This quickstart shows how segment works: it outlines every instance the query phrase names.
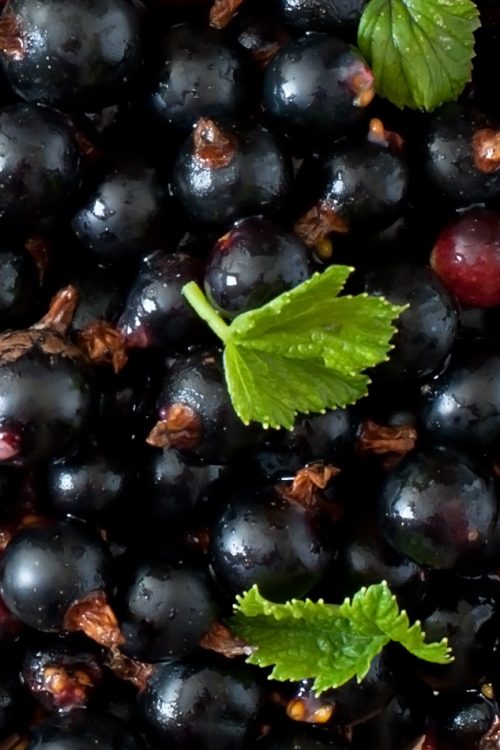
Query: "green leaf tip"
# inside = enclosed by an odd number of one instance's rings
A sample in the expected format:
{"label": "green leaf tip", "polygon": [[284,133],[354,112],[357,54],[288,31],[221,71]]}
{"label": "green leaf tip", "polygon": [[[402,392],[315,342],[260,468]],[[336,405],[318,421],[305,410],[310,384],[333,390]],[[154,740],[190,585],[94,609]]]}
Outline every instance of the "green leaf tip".
{"label": "green leaf tip", "polygon": [[192,281],[183,288],[183,294],[194,309],[203,318],[225,345],[223,359],[226,382],[234,409],[244,424],[259,422],[266,428],[284,428],[292,430],[297,414],[317,413],[354,403],[366,395],[370,381],[365,371],[386,360],[395,330],[393,322],[407,308],[392,304],[383,298],[363,294],[338,296],[353,270],[351,266],[333,265],[259,308],[240,314],[228,325],[212,307],[199,287]]}
{"label": "green leaf tip", "polygon": [[317,694],[329,689],[338,687],[354,677],[360,682],[367,673],[374,657],[391,641],[398,643],[416,657],[433,663],[446,664],[453,660],[446,638],[438,643],[427,643],[419,621],[411,625],[405,611],[400,611],[396,599],[385,581],[361,589],[350,599],[346,598],[341,605],[328,604],[323,601],[293,600],[280,604],[269,601],[262,596],[257,585],[237,597],[230,626],[234,633],[255,649],[247,659],[248,663],[264,667],[272,667],[269,679],[299,681],[305,679],[314,679],[313,688]]}
{"label": "green leaf tip", "polygon": [[375,77],[377,92],[400,108],[407,107],[429,111],[446,102],[456,100],[471,77],[474,48],[474,32],[479,26],[479,11],[472,0],[370,0],[363,13],[358,30],[358,46],[371,66]]}

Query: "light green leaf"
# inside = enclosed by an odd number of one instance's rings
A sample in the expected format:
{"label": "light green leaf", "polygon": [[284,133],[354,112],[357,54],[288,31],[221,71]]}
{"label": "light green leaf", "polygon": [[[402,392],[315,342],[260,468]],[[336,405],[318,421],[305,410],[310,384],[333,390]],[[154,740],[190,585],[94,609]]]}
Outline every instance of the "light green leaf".
{"label": "light green leaf", "polygon": [[367,375],[356,373],[349,375],[327,367],[321,359],[298,360],[269,352],[255,351],[228,341],[224,351],[224,367],[228,389],[235,411],[245,424],[256,421],[267,427],[292,429],[297,413],[321,412],[328,408],[334,408],[355,402],[366,394],[370,380]]}
{"label": "light green leaf", "polygon": [[296,415],[300,413],[320,412],[354,403],[366,394],[370,379],[364,371],[386,359],[395,330],[392,322],[405,308],[393,305],[382,298],[365,295],[337,297],[352,270],[346,266],[331,266],[322,273],[316,273],[309,280],[253,311],[239,315],[229,326],[210,305],[199,287],[193,281],[184,287],[183,292],[193,307],[225,344],[224,367],[228,389],[235,411],[245,424],[255,420],[267,427],[292,429]]}
{"label": "light green leaf", "polygon": [[446,642],[427,644],[419,623],[410,626],[406,613],[400,611],[386,583],[381,583],[360,590],[351,600],[346,600],[341,606],[319,602],[293,600],[283,604],[276,604],[263,598],[256,586],[237,598],[230,626],[234,633],[256,649],[247,659],[249,663],[263,667],[274,667],[269,678],[283,681],[290,680],[314,679],[313,689],[318,693],[340,686],[353,677],[361,680],[369,670],[372,659],[392,640],[398,642],[417,657],[437,663],[446,664],[452,659]]}
{"label": "light green leaf", "polygon": [[370,0],[364,11],[358,30],[358,46],[370,64],[374,73],[378,93],[400,107],[431,110],[445,102],[455,100],[470,79],[474,52],[474,32],[479,26],[479,12],[472,0]]}

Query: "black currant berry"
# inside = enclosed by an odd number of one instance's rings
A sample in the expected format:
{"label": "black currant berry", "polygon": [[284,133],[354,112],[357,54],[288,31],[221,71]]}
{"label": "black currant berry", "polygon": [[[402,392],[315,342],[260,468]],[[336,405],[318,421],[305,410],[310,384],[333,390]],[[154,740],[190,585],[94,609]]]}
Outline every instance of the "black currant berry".
{"label": "black currant berry", "polygon": [[201,224],[223,226],[250,214],[275,214],[282,209],[289,192],[291,174],[288,161],[270,131],[261,126],[240,129],[216,124],[213,120],[205,118],[198,121],[193,134],[179,152],[174,167],[172,187],[174,194],[189,218]]}
{"label": "black currant berry", "polygon": [[304,282],[313,272],[307,249],[295,234],[285,231],[272,222],[261,217],[250,217],[239,222],[215,244],[209,257],[205,272],[205,291],[212,304],[226,317],[233,317],[241,313],[261,306],[280,294]]}
{"label": "black currant berry", "polygon": [[356,27],[368,0],[276,0],[276,4],[283,19],[287,24],[301,32],[313,31],[335,31],[341,29]]}
{"label": "black currant berry", "polygon": [[498,501],[491,477],[480,467],[463,455],[451,449],[434,448],[425,452],[411,453],[388,474],[381,488],[379,508],[380,529],[391,546],[398,552],[409,557],[420,564],[439,569],[449,569],[459,565],[470,564],[483,558],[491,542],[498,511]]}
{"label": "black currant berry", "polygon": [[150,103],[155,113],[169,124],[177,128],[187,130],[202,117],[231,118],[238,116],[249,109],[248,93],[249,79],[246,61],[243,56],[223,33],[214,29],[200,29],[183,24],[171,28],[163,37],[159,57],[159,67],[150,96]]}
{"label": "black currant berry", "polygon": [[43,102],[72,110],[89,111],[115,103],[129,89],[143,62],[142,8],[139,3],[120,0],[46,0],[42,4],[36,0],[9,0],[0,18],[0,59],[8,81],[15,91],[26,100]]}
{"label": "black currant berry", "polygon": [[75,142],[70,124],[62,114],[45,106],[19,103],[10,105],[0,111],[0,222],[14,224],[21,221],[34,223],[50,214],[57,215],[65,210],[80,181],[80,154]]}
{"label": "black currant berry", "polygon": [[281,48],[266,69],[264,78],[263,97],[264,108],[274,121],[291,134],[305,135],[311,138],[331,138],[342,134],[364,117],[366,108],[374,96],[374,76],[359,51],[336,37],[320,33],[314,33],[290,42]]}
{"label": "black currant berry", "polygon": [[85,710],[79,709],[51,717],[35,727],[26,746],[26,750],[87,750],[92,747],[101,750],[147,750],[141,737],[131,730],[129,726],[118,719],[109,715],[104,716]]}

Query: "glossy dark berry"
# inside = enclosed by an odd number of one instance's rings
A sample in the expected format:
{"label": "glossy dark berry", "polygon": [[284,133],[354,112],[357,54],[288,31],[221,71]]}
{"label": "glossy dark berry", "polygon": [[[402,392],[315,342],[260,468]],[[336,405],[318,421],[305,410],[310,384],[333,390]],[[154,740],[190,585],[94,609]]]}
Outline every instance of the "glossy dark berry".
{"label": "glossy dark berry", "polygon": [[125,640],[122,650],[130,656],[144,662],[155,662],[168,661],[186,656],[198,646],[202,638],[210,629],[216,618],[216,607],[207,574],[203,571],[191,567],[161,563],[144,563],[137,566],[129,578],[122,581],[123,591],[118,597],[117,608],[120,624]]}
{"label": "glossy dark berry", "polygon": [[168,369],[157,403],[158,422],[148,437],[148,442],[156,447],[173,447],[190,456],[212,463],[225,463],[253,444],[256,438],[256,431],[251,427],[246,427],[236,414],[230,400],[218,350],[196,350],[190,354],[177,357]]}
{"label": "glossy dark berry", "polygon": [[44,486],[47,498],[51,504],[59,513],[85,519],[94,517],[115,507],[132,487],[132,473],[129,466],[105,455],[94,449],[88,449],[71,458],[49,464],[44,475]]}
{"label": "glossy dark berry", "polygon": [[284,45],[266,68],[263,89],[263,105],[268,114],[279,126],[292,133],[305,135],[314,138],[334,137],[345,132],[364,117],[366,107],[374,96],[373,75],[358,50],[335,37],[319,33],[305,36]]}
{"label": "glossy dark berry", "polygon": [[477,450],[486,450],[497,442],[500,435],[500,357],[495,354],[471,353],[457,360],[443,375],[423,387],[423,402],[421,416],[425,429],[435,441],[473,447]]}
{"label": "glossy dark berry", "polygon": [[187,130],[202,117],[232,118],[248,110],[249,78],[246,61],[241,53],[231,42],[225,34],[214,29],[201,29],[184,23],[171,28],[164,34],[159,55],[159,64],[150,96],[150,104],[157,115],[174,127]]}
{"label": "glossy dark berry", "polygon": [[431,256],[431,265],[449,291],[463,304],[481,307],[496,306],[500,304],[500,214],[483,209],[475,209],[456,218],[443,229],[437,238]]}
{"label": "glossy dark berry", "polygon": [[22,675],[24,683],[29,689],[34,699],[48,711],[65,711],[77,708],[85,708],[103,678],[103,670],[96,649],[92,649],[91,642],[78,637],[52,637],[40,639],[36,644],[30,644],[25,653],[23,662]]}
{"label": "glossy dark berry", "polygon": [[128,294],[123,311],[118,322],[118,327],[126,340],[127,347],[134,348],[185,346],[200,337],[200,331],[204,330],[199,318],[182,295],[182,287],[190,281],[200,281],[202,270],[200,261],[185,253],[166,254],[161,251],[157,251],[143,259],[137,275]]}
{"label": "glossy dark berry", "polygon": [[430,269],[411,264],[399,264],[388,268],[378,269],[366,275],[365,290],[373,296],[383,296],[395,304],[409,305],[396,322],[398,331],[393,339],[394,349],[390,352],[389,361],[379,368],[378,373],[394,380],[401,378],[421,378],[435,372],[441,366],[451,349],[456,337],[458,322],[458,314],[452,298],[440,280]]}
{"label": "glossy dark berry", "polygon": [[[373,660],[367,674],[360,683],[354,677],[338,688],[324,691],[317,699],[321,705],[330,706],[332,710],[331,721],[338,725],[351,726],[366,721],[383,709],[394,696],[396,689],[396,684],[393,671],[389,666],[387,658],[379,654]],[[289,705],[288,715],[292,717],[298,713],[302,703],[306,712],[309,699],[315,700],[311,681],[306,680],[301,683],[295,697]]]}
{"label": "glossy dark berry", "polygon": [[116,168],[105,177],[85,204],[74,216],[72,222],[73,231],[84,248],[95,255],[102,262],[123,262],[140,257],[155,249],[163,240],[169,230],[168,223],[168,194],[156,170],[136,162]]}
{"label": "glossy dark berry", "polygon": [[70,276],[71,283],[78,292],[78,302],[69,331],[77,337],[94,324],[101,322],[112,324],[116,323],[125,303],[127,287],[127,277],[123,278],[112,269],[93,266],[89,268],[80,268],[72,272]]}
{"label": "glossy dark berry", "polygon": [[460,207],[490,200],[500,193],[500,156],[496,143],[500,127],[480,113],[457,104],[448,104],[441,108],[431,116],[425,141],[423,166],[429,186],[441,197]]}
{"label": "glossy dark berry", "polygon": [[120,0],[48,0],[41,5],[37,0],[9,0],[0,20],[0,30],[4,43],[0,58],[9,83],[18,94],[29,101],[39,101],[71,110],[88,111],[116,102],[130,87],[143,63],[142,10],[138,3]]}
{"label": "glossy dark berry", "polygon": [[479,750],[482,740],[489,731],[498,720],[498,707],[494,701],[488,699],[480,692],[473,691],[467,692],[460,692],[442,693],[434,698],[431,707],[429,721],[432,733],[436,740],[440,750]]}
{"label": "glossy dark berry", "polygon": [[192,523],[197,513],[203,510],[204,504],[217,497],[217,482],[223,475],[224,470],[222,466],[209,464],[195,465],[175,449],[167,448],[161,451],[155,451],[148,462],[141,469],[140,486],[145,488],[148,510],[157,520],[169,523]]}
{"label": "glossy dark berry", "polygon": [[409,689],[400,689],[397,694],[384,709],[371,719],[355,726],[352,738],[352,744],[353,750],[364,750],[369,747],[373,750],[414,750],[425,731],[427,724],[427,706],[429,702],[429,697],[427,693],[421,690]]}
{"label": "glossy dark berry", "polygon": [[304,282],[312,274],[312,267],[307,248],[295,234],[285,231],[273,222],[259,217],[250,217],[239,222],[215,244],[209,257],[205,272],[205,291],[211,303],[225,316],[233,317],[241,313],[261,306],[280,294]]}
{"label": "glossy dark berry", "polygon": [[379,521],[381,530],[390,545],[398,552],[409,557],[420,564],[439,569],[449,569],[461,564],[469,564],[485,555],[493,530],[498,511],[498,502],[491,478],[478,466],[459,453],[449,449],[435,448],[426,452],[410,454],[388,474],[381,488],[379,506]]}
{"label": "glossy dark berry", "polygon": [[71,606],[93,592],[102,591],[107,585],[107,572],[108,556],[103,543],[99,536],[76,522],[62,521],[53,525],[35,526],[19,531],[10,543],[3,557],[0,580],[0,593],[7,606],[18,619],[36,629],[44,631],[63,631],[66,614]]}
{"label": "glossy dark berry", "polygon": [[23,465],[43,458],[57,457],[74,448],[74,444],[88,425],[91,406],[91,390],[82,353],[55,330],[34,328],[23,331],[4,332],[0,337],[0,462]]}
{"label": "glossy dark berry", "polygon": [[208,662],[184,660],[171,663],[158,665],[144,692],[139,697],[139,707],[147,725],[165,741],[172,750],[182,750],[186,747],[195,747],[201,750],[242,750],[249,735],[261,701],[261,691],[254,679],[254,675],[242,667]]}
{"label": "glossy dark berry", "polygon": [[220,126],[211,120],[203,119],[198,122],[193,134],[179,151],[174,165],[172,187],[175,196],[190,219],[205,225],[228,226],[234,221],[250,214],[275,214],[282,209],[289,192],[291,175],[288,161],[271,132],[260,125],[251,127],[235,129],[227,125]]}
{"label": "glossy dark berry", "polygon": [[13,104],[0,110],[0,222],[12,224],[21,221],[33,223],[49,214],[60,214],[67,206],[80,180],[80,155],[74,140],[71,126],[61,113],[44,106],[33,104]]}
{"label": "glossy dark berry", "polygon": [[342,464],[349,455],[353,446],[354,438],[354,421],[349,409],[339,409],[328,410],[323,414],[315,414],[304,417],[298,418],[292,431],[282,433],[283,445],[289,450],[296,450],[302,458],[303,465],[312,461],[320,460],[337,465]]}
{"label": "glossy dark berry", "polygon": [[30,737],[26,750],[87,750],[91,747],[101,750],[147,750],[141,737],[122,721],[109,715],[105,716],[86,710],[79,709],[51,717],[35,727]]}
{"label": "glossy dark berry", "polygon": [[419,607],[419,614],[423,629],[429,642],[438,641],[446,637],[454,656],[454,661],[446,665],[426,663],[419,660],[414,662],[415,669],[421,681],[433,690],[444,691],[453,691],[474,688],[483,682],[491,667],[493,646],[498,630],[498,616],[497,603],[491,592],[483,591],[481,585],[467,583],[458,579],[450,580],[445,579],[431,588],[429,595]]}
{"label": "glossy dark berry", "polygon": [[275,601],[285,601],[291,598],[302,598],[329,573],[336,552],[334,535],[325,514],[318,509],[303,507],[280,494],[280,486],[270,486],[244,491],[232,496],[216,517],[210,533],[211,545],[211,563],[217,583],[226,591],[236,594],[257,584],[263,596]]}
{"label": "glossy dark berry", "polygon": [[0,252],[0,329],[5,329],[21,321],[25,321],[29,314],[36,310],[34,299],[40,287],[38,273],[34,262],[26,251],[11,249],[6,246]]}
{"label": "glossy dark berry", "polygon": [[[406,160],[400,150],[390,148],[388,143],[367,139],[363,142],[341,141],[321,159],[316,169],[317,173],[313,179],[314,187],[320,190],[320,197],[316,212],[331,212],[338,223],[338,231],[366,234],[387,228],[401,216],[406,204],[409,176]],[[306,161],[304,172],[309,168]],[[301,223],[307,220],[306,214]]]}
{"label": "glossy dark berry", "polygon": [[305,32],[313,30],[318,31],[335,31],[339,29],[352,27],[358,24],[367,1],[368,0],[276,0],[276,4],[284,21],[295,29]]}

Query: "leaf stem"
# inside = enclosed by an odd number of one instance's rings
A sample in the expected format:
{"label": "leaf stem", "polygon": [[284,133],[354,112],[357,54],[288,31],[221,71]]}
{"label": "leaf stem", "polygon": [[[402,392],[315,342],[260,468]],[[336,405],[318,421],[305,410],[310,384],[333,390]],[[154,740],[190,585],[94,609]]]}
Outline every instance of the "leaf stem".
{"label": "leaf stem", "polygon": [[226,344],[229,337],[229,327],[226,323],[209,302],[201,289],[196,282],[192,281],[182,287],[182,293],[188,302],[199,316],[203,319],[217,336]]}

